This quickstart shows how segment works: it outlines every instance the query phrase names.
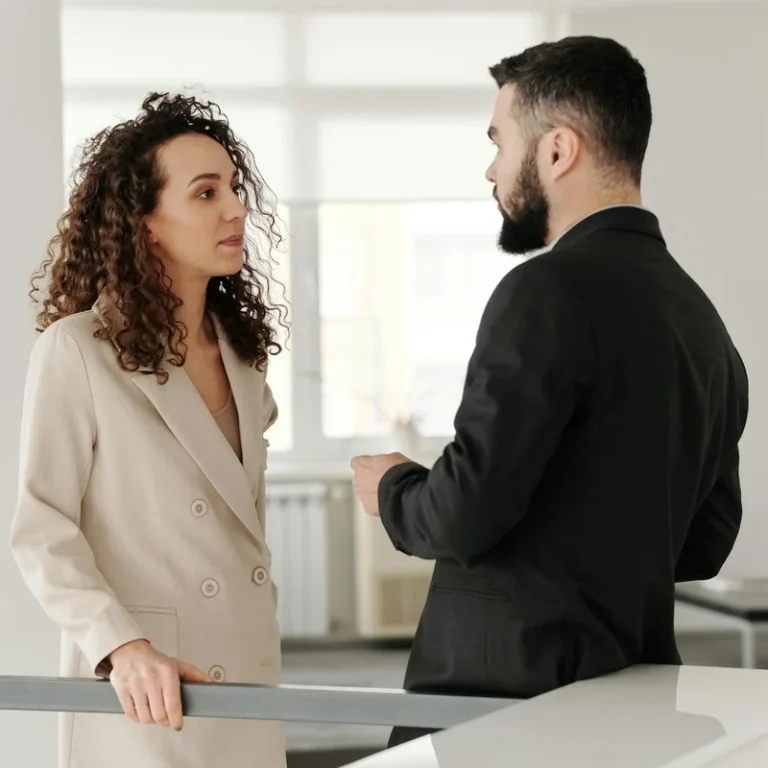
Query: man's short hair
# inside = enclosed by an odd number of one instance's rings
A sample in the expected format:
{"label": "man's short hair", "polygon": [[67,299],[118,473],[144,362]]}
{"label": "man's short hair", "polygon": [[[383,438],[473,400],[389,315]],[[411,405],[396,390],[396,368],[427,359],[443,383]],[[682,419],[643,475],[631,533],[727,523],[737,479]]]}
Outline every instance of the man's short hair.
{"label": "man's short hair", "polygon": [[527,139],[534,141],[556,126],[566,126],[578,132],[597,161],[613,176],[628,177],[639,186],[652,123],[651,103],[644,69],[625,47],[612,39],[589,36],[572,37],[531,47],[517,55],[506,58],[490,68],[491,74],[500,88],[506,85],[515,85],[514,115],[521,125]]}

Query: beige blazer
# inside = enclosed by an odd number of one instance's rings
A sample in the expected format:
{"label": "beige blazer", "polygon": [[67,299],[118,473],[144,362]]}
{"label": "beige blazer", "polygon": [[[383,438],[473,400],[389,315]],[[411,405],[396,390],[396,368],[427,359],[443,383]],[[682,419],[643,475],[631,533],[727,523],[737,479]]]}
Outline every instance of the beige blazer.
{"label": "beige blazer", "polygon": [[[183,369],[169,366],[170,379],[162,386],[152,374],[122,372],[112,344],[94,338],[96,314],[88,311],[57,322],[37,338],[30,359],[22,420],[19,496],[11,533],[11,548],[25,581],[50,618],[62,629],[61,676],[95,677],[99,663],[117,646],[144,637],[163,652],[190,662],[222,682],[278,684],[281,677],[281,651],[270,552],[266,544],[264,476],[267,443],[263,435],[278,413],[264,373],[240,363],[217,323],[222,356],[239,413],[243,460],[242,465]],[[69,714],[60,716],[60,768],[285,768],[285,752],[282,725],[271,722],[186,717],[183,731],[135,724],[123,715]]]}

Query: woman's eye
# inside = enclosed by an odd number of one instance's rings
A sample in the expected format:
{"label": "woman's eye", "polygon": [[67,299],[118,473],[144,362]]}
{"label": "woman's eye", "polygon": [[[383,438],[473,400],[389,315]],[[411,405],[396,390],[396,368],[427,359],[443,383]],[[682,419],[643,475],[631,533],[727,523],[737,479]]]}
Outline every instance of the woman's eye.
{"label": "woman's eye", "polygon": [[210,189],[206,189],[197,196],[201,198],[206,200],[212,198],[214,194],[214,190]]}
{"label": "woman's eye", "polygon": [[237,195],[241,197],[245,192],[245,188],[243,184],[238,184],[233,187],[233,192]]}

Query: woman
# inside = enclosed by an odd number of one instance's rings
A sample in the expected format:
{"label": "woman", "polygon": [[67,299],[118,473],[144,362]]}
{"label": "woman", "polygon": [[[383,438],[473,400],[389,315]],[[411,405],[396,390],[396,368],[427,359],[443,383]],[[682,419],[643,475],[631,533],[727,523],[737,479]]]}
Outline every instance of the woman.
{"label": "woman", "polygon": [[264,520],[265,432],[278,414],[265,374],[269,352],[280,352],[271,319],[284,316],[268,302],[268,282],[254,267],[255,254],[244,245],[245,223],[252,213],[261,240],[270,248],[280,241],[261,177],[217,108],[186,97],[151,94],[137,118],[100,133],[87,145],[69,202],[38,277],[48,278],[26,385],[22,426],[19,499],[11,534],[12,551],[29,588],[63,632],[61,676],[110,678],[127,717],[92,713],[61,716],[59,768],[281,768],[286,762],[280,723],[191,717],[181,728],[180,681],[278,684],[281,671],[280,643]]}

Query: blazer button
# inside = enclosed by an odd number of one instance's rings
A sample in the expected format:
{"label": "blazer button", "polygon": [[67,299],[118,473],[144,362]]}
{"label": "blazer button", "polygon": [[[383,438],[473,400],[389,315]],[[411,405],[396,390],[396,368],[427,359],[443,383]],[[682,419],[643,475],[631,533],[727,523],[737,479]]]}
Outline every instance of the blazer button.
{"label": "blazer button", "polygon": [[263,567],[260,566],[255,568],[252,574],[252,579],[254,583],[260,586],[266,583],[268,579],[268,574],[267,570]]}
{"label": "blazer button", "polygon": [[201,584],[202,593],[207,597],[213,597],[217,595],[219,591],[219,584],[213,579],[207,579]]}
{"label": "blazer button", "polygon": [[193,502],[191,509],[192,513],[196,517],[201,517],[207,513],[208,507],[207,503],[203,499],[198,499]]}
{"label": "blazer button", "polygon": [[218,665],[214,665],[209,671],[210,676],[214,681],[218,683],[223,682],[226,678],[226,674],[224,668]]}

